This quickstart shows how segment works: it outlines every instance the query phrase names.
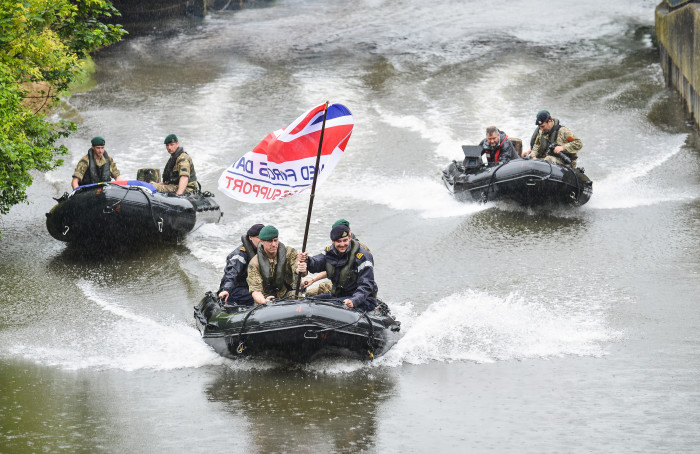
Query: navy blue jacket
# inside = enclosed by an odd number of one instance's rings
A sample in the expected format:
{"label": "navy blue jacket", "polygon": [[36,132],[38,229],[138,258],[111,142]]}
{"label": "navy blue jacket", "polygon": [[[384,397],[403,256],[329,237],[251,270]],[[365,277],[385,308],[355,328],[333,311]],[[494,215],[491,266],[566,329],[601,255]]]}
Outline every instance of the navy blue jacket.
{"label": "navy blue jacket", "polygon": [[354,282],[350,282],[337,297],[348,298],[352,301],[355,308],[366,311],[374,310],[377,304],[375,298],[378,288],[374,278],[373,256],[361,245],[353,257],[349,257],[349,253],[352,248],[352,242],[345,254],[340,254],[333,246],[327,247],[325,252],[309,258],[307,268],[309,272],[316,273],[326,270],[327,263],[336,270],[331,280],[334,291],[339,288],[340,270],[348,263],[348,259],[353,260],[351,268],[354,275]]}
{"label": "navy blue jacket", "polygon": [[251,243],[247,248],[245,242],[250,243],[245,236],[241,238],[242,244],[236,249],[228,255],[223,277],[220,284],[219,292],[226,290],[232,295],[234,289],[245,290],[245,292],[249,292],[247,281],[246,282],[248,265],[252,259],[256,254],[256,250],[248,250],[253,247]]}

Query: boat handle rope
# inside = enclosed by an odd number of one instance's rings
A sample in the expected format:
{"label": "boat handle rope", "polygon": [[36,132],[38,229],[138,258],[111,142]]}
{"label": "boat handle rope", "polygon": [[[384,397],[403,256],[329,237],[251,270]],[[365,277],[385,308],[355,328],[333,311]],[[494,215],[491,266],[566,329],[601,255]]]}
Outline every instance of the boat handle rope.
{"label": "boat handle rope", "polygon": [[241,327],[239,331],[238,336],[239,343],[236,349],[236,353],[241,354],[246,347],[243,337],[245,326],[248,319],[253,313],[262,307],[266,306],[266,304],[259,304],[247,313],[242,322]]}
{"label": "boat handle rope", "polygon": [[572,169],[572,171],[576,180],[576,195],[574,200],[576,205],[577,206],[578,206],[581,192],[580,183],[580,181],[576,169]]}
{"label": "boat handle rope", "polygon": [[[580,184],[580,182],[576,169],[567,166],[563,166],[565,167],[569,170],[573,172],[576,182],[576,194],[574,200],[575,204],[578,205],[579,203],[581,191]],[[553,170],[552,163],[548,161],[545,161],[549,163],[550,167],[550,174],[546,177],[541,180],[549,179],[551,177]]]}
{"label": "boat handle rope", "polygon": [[127,190],[124,194],[124,195],[121,199],[110,206],[106,206],[103,210],[104,215],[105,214],[109,214],[115,212],[114,208],[120,204],[121,204],[128,194],[128,191],[133,189],[127,185],[126,190]]}
{"label": "boat handle rope", "polygon": [[496,167],[492,173],[490,180],[485,193],[483,191],[482,194],[482,198],[481,202],[483,203],[487,203],[488,201],[488,194],[490,190],[496,174],[497,172],[501,167],[500,165]]}
{"label": "boat handle rope", "polygon": [[[549,165],[550,170],[548,175],[544,177],[532,177],[526,182],[527,187],[528,186],[534,186],[538,183],[534,179],[539,178],[539,182],[542,182],[551,178],[553,171],[552,163],[548,161],[545,160]],[[530,158],[533,159],[535,158]]]}
{"label": "boat handle rope", "polygon": [[139,190],[145,197],[149,206],[149,210],[151,215],[152,220],[156,228],[158,229],[159,233],[162,233],[163,225],[164,222],[161,216],[160,221],[156,221],[154,213],[151,199],[142,187],[138,186],[133,188],[132,187],[128,187],[129,190]]}
{"label": "boat handle rope", "polygon": [[549,175],[546,175],[548,176],[542,178],[542,180],[546,180],[551,178],[553,171],[553,167],[551,162],[546,160],[544,161],[549,164],[550,170]]}
{"label": "boat handle rope", "polygon": [[330,327],[325,329],[319,330],[307,330],[304,334],[304,338],[309,339],[313,339],[318,338],[318,335],[324,333],[339,330],[350,326],[357,325],[362,318],[365,318],[367,320],[369,327],[369,333],[367,341],[368,348],[368,352],[370,359],[374,359],[374,347],[373,343],[374,339],[374,328],[371,320],[366,312],[361,312],[357,319],[353,322],[343,325],[336,327]]}
{"label": "boat handle rope", "polygon": [[315,330],[311,329],[306,331],[303,338],[312,339],[318,338],[318,335],[328,332],[333,331],[339,330],[350,326],[357,325],[362,318],[361,314],[354,322],[348,323],[340,326],[334,327],[330,327],[323,329],[319,330]]}
{"label": "boat handle rope", "polygon": [[366,312],[362,312],[362,315],[366,318],[369,325],[369,328],[370,334],[368,337],[367,343],[368,347],[368,352],[370,359],[374,360],[374,347],[373,343],[374,339],[374,328],[371,320],[367,314]]}

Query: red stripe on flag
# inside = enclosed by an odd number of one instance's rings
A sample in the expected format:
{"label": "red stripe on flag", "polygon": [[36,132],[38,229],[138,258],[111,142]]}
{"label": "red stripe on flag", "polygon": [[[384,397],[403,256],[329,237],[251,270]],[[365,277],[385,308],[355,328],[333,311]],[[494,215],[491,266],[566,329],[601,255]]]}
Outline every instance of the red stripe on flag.
{"label": "red stripe on flag", "polygon": [[317,115],[319,111],[322,112],[325,108],[325,104],[322,104],[311,110],[307,116],[291,131],[289,131],[289,134],[293,135],[299,132],[305,128],[313,119]]}

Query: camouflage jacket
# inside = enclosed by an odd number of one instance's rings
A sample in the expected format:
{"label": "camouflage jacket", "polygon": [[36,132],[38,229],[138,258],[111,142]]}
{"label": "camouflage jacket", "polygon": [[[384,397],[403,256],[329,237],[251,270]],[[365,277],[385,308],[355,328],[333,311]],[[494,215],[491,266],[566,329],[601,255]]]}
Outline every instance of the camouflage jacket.
{"label": "camouflage jacket", "polygon": [[177,186],[179,183],[179,177],[186,176],[189,180],[186,188],[186,192],[196,192],[198,189],[198,185],[194,166],[192,160],[188,154],[184,151],[182,147],[179,147],[177,151],[172,155],[166,164],[162,174],[163,183]]}
{"label": "camouflage jacket", "polygon": [[563,147],[563,151],[572,161],[571,166],[576,168],[576,161],[578,156],[578,152],[582,147],[582,141],[568,128],[559,124],[559,119],[554,119],[554,125],[552,129],[549,133],[544,133],[540,131],[536,139],[532,150],[533,152],[531,156],[539,159],[543,159],[547,156],[549,145],[555,143]]}
{"label": "camouflage jacket", "polygon": [[[280,289],[276,290],[268,285],[264,285],[263,278],[260,268],[260,262],[259,257],[263,247],[261,243],[258,247],[258,254],[253,258],[248,266],[248,273],[247,282],[251,293],[257,291],[263,293],[264,297],[273,296],[276,298],[283,298],[287,293],[293,289],[296,284],[296,273],[295,275],[297,257],[298,253],[294,248],[286,247],[285,258],[285,264],[283,272],[283,276],[275,276],[274,274],[277,267],[278,257],[274,259],[269,259],[269,270],[266,270],[273,278],[278,277],[282,278],[285,285]],[[280,242],[280,250],[285,246]]]}
{"label": "camouflage jacket", "polygon": [[[72,177],[78,179],[81,185],[87,183],[83,183],[85,175],[89,170],[90,153],[94,153],[92,148],[90,148],[87,154],[80,159],[76,167]],[[112,179],[118,179],[120,173],[113,158],[111,158],[105,151],[105,156],[94,160],[98,168],[106,164],[107,160],[104,158],[109,156],[110,164],[109,171]]]}

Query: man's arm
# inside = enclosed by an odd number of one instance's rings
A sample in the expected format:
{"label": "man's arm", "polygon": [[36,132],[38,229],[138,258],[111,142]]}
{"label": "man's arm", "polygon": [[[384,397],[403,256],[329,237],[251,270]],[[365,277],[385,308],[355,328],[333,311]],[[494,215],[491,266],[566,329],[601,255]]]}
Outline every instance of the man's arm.
{"label": "man's arm", "polygon": [[529,152],[529,156],[533,158],[537,158],[539,151],[540,147],[540,143],[541,131],[540,132],[535,140],[534,144],[530,153]]}
{"label": "man's arm", "polygon": [[[577,152],[581,149],[583,145],[581,140],[569,129],[565,127],[561,127],[559,131],[557,139],[557,142],[562,149],[558,151],[562,151],[566,154],[573,160],[577,159]],[[557,151],[555,148],[555,154]]]}
{"label": "man's arm", "polygon": [[353,305],[349,307],[358,307],[363,305],[367,298],[371,296],[373,292],[377,290],[377,287],[374,279],[373,260],[372,254],[364,253],[358,260],[357,256],[350,258],[358,261],[358,266],[357,270],[358,274],[357,279],[358,286],[353,295],[349,298]]}
{"label": "man's arm", "polygon": [[253,291],[251,295],[256,305],[265,304],[270,300],[274,299],[274,296],[271,296],[267,298],[266,299],[263,293],[258,291]]}
{"label": "man's arm", "polygon": [[176,194],[180,195],[184,194],[189,181],[189,177],[187,176],[180,176],[178,186],[178,190],[177,188]]}
{"label": "man's arm", "polygon": [[118,169],[114,160],[110,158],[111,161],[110,166],[110,171],[112,179],[117,180],[118,180],[120,175],[120,171]]}
{"label": "man's arm", "polygon": [[88,170],[89,164],[87,156],[80,159],[72,176],[72,180],[71,184],[73,189],[77,188],[80,184],[80,182],[83,178],[86,171]]}

